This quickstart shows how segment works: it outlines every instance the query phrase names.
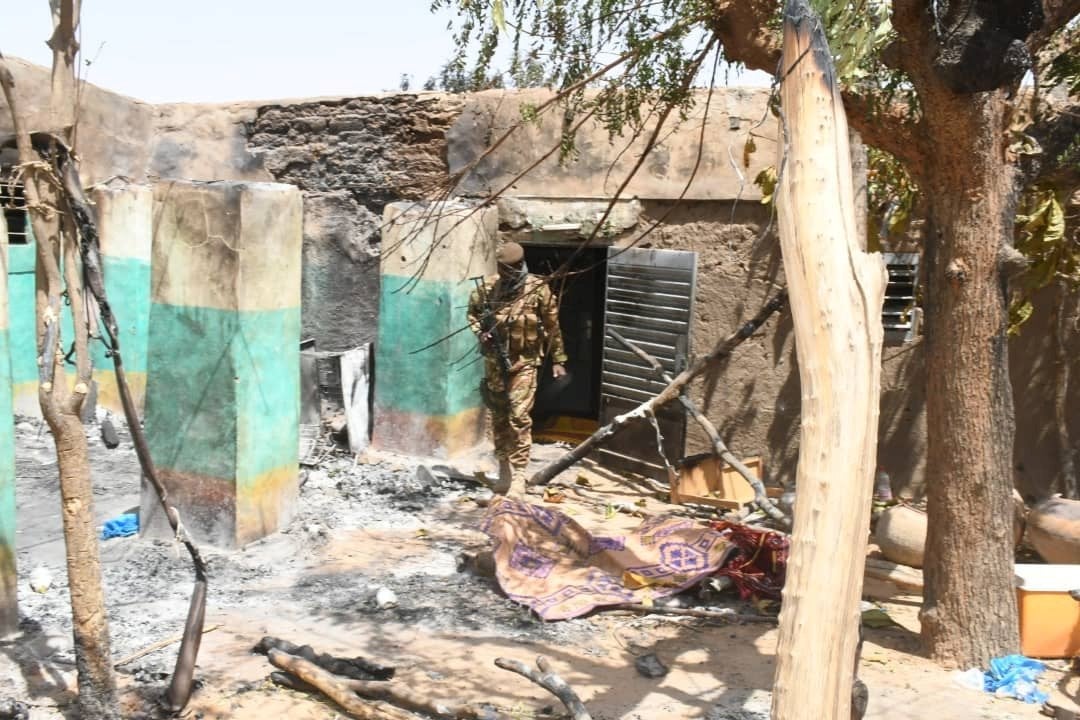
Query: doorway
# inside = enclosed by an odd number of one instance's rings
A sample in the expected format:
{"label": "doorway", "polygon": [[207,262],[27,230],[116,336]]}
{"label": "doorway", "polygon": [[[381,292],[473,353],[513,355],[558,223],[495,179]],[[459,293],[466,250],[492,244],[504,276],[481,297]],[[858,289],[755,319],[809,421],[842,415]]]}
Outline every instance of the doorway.
{"label": "doorway", "polygon": [[556,381],[551,377],[551,358],[546,358],[542,367],[532,416],[538,438],[565,439],[583,432],[585,438],[594,429],[600,414],[600,384],[603,354],[603,327],[607,248],[585,248],[574,257],[576,247],[549,245],[525,245],[525,258],[531,273],[547,277],[560,275],[552,280],[551,287],[559,302],[559,321],[568,357],[566,377]]}

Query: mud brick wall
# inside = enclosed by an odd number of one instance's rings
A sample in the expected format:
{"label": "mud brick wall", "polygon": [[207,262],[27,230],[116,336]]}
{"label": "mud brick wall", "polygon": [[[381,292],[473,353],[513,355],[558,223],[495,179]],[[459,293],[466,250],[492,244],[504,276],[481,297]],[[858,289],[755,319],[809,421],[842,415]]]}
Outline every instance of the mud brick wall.
{"label": "mud brick wall", "polygon": [[318,351],[342,351],[376,339],[379,292],[380,227],[385,206],[391,202],[436,197],[447,185],[446,132],[461,111],[462,100],[438,94],[397,94],[346,99],[322,100],[260,107],[249,127],[248,151],[261,157],[264,169],[278,181],[298,186],[304,195],[304,246],[302,297],[304,337],[314,337]]}

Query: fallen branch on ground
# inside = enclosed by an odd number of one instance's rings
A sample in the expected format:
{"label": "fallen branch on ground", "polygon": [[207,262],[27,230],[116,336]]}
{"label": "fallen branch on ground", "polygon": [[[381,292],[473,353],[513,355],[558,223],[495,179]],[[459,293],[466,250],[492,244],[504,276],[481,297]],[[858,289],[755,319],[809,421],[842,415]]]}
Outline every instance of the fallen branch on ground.
{"label": "fallen branch on ground", "polygon": [[[403,682],[389,680],[395,669],[361,658],[340,658],[324,653],[317,653],[309,646],[299,646],[277,638],[265,637],[255,646],[254,651],[266,655],[278,671],[271,673],[270,678],[276,684],[296,691],[321,693],[356,718],[415,718],[414,712],[441,720],[513,720],[513,716],[484,703],[450,702],[422,696]],[[370,679],[375,673],[382,679]]]}
{"label": "fallen branch on ground", "polygon": [[732,624],[747,623],[776,625],[779,617],[764,615],[757,615],[745,613],[716,611],[698,609],[648,605],[628,603],[614,606],[608,610],[621,610],[639,613],[685,616],[703,619],[717,620]]}
{"label": "fallen branch on ground", "polygon": [[591,452],[608,440],[631,420],[637,418],[643,419],[658,408],[677,398],[688,383],[731,354],[735,348],[756,332],[772,315],[780,310],[787,302],[787,292],[783,289],[763,307],[754,317],[735,332],[716,345],[710,353],[694,361],[692,365],[677,376],[660,393],[631,411],[618,416],[569,452],[540,470],[529,479],[529,485],[546,484],[561,472],[583,459]]}
{"label": "fallen branch on ground", "polygon": [[[771,502],[761,481],[729,450],[712,423],[682,391],[678,397],[684,408],[698,423],[708,436],[712,444],[714,453],[736,470],[751,486],[754,492],[754,504],[773,519],[790,527],[790,519]],[[670,385],[675,380],[663,367],[656,358],[625,338],[611,327],[606,331],[617,341],[628,349],[649,365],[658,376]]]}
{"label": "fallen branch on ground", "polygon": [[268,657],[271,664],[317,689],[353,717],[359,720],[419,720],[416,715],[382,701],[370,701],[360,698],[349,686],[347,680],[319,667],[313,662],[271,647],[268,652]]}
{"label": "fallen branch on ground", "polygon": [[513,672],[524,677],[556,696],[571,714],[572,720],[591,720],[591,716],[583,703],[571,686],[551,669],[549,660],[543,656],[538,656],[535,663],[541,672],[534,670],[521,661],[505,658],[496,658],[495,665],[499,668]]}
{"label": "fallen branch on ground", "polygon": [[286,640],[266,635],[253,647],[253,652],[268,656],[271,650],[277,650],[301,658],[334,675],[349,679],[386,681],[394,677],[395,667],[380,664],[361,657],[341,658],[325,653],[318,653],[309,645],[299,646]]}
{"label": "fallen branch on ground", "polygon": [[[503,713],[485,704],[465,703],[451,703],[419,696],[404,683],[392,681],[343,680],[342,684],[363,698],[369,700],[383,701],[408,711],[418,713],[441,720],[513,720],[514,716]],[[271,678],[275,683],[301,691],[310,691],[319,689],[284,672],[271,673]]]}
{"label": "fallen branch on ground", "polygon": [[[181,641],[184,636],[182,633],[161,640],[150,645],[117,661],[113,665],[114,669],[118,669],[122,666],[132,662],[156,651],[164,648]],[[218,623],[201,631],[204,635],[221,627]]]}

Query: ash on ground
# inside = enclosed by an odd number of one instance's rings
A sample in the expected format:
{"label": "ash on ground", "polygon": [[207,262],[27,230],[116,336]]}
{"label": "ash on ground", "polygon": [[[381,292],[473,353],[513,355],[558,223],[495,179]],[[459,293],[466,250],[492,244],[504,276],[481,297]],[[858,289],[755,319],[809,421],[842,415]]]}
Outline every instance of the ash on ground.
{"label": "ash on ground", "polygon": [[[344,620],[369,615],[381,622],[396,622],[433,631],[478,631],[526,643],[587,644],[596,629],[586,620],[547,624],[500,593],[491,580],[457,571],[460,554],[483,546],[485,538],[473,529],[483,510],[469,500],[481,490],[477,484],[437,474],[424,483],[411,461],[359,463],[353,458],[333,453],[317,467],[302,470],[299,510],[286,529],[231,553],[203,547],[209,573],[208,612],[236,610],[259,614]],[[5,646],[0,662],[15,666],[0,676],[0,696],[31,700],[63,682],[61,676],[75,673],[56,458],[52,438],[42,421],[20,419],[16,429],[20,634]],[[114,658],[122,658],[182,630],[193,581],[190,559],[179,542],[132,536],[101,541],[100,549]],[[363,532],[389,531],[422,535],[433,527],[455,529],[454,540],[432,539],[423,562],[373,563],[361,570],[323,570],[318,561],[318,550],[344,533],[363,545]],[[97,524],[138,508],[141,472],[126,429],[114,420],[122,441],[118,449],[106,449],[93,426],[87,428]],[[165,686],[175,660],[175,647],[123,665],[120,671],[142,683]],[[34,591],[28,578],[33,571],[50,579],[44,592]],[[380,592],[394,603],[377,602]]]}

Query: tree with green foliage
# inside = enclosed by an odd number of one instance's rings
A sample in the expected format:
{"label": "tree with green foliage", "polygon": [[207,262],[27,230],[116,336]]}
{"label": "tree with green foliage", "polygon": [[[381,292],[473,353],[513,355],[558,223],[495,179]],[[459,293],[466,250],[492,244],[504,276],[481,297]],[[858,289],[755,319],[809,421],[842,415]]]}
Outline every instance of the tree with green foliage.
{"label": "tree with green foliage", "polygon": [[[825,20],[841,81],[848,120],[867,144],[896,158],[923,193],[927,225],[925,233],[929,536],[927,540],[922,635],[930,654],[942,663],[970,667],[1018,648],[1018,620],[1012,568],[1012,450],[1015,425],[1007,357],[1008,295],[1017,202],[1024,185],[1020,160],[1028,150],[1025,133],[1013,125],[1024,96],[1018,92],[1024,74],[1049,67],[1071,48],[1060,40],[1080,11],[1080,0],[935,0],[855,0],[843,3],[815,0],[811,3]],[[501,43],[510,45],[511,73],[528,57],[541,61],[561,103],[564,154],[573,154],[573,133],[584,119],[595,118],[613,133],[646,132],[646,153],[655,145],[665,123],[683,117],[695,98],[694,88],[720,60],[776,73],[780,49],[778,0],[487,0],[436,0],[433,7],[457,10],[455,63],[484,78]],[[554,103],[532,111],[551,112]]]}

